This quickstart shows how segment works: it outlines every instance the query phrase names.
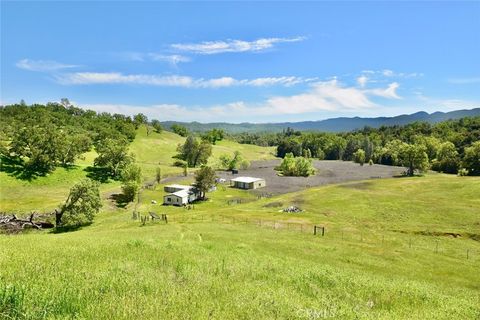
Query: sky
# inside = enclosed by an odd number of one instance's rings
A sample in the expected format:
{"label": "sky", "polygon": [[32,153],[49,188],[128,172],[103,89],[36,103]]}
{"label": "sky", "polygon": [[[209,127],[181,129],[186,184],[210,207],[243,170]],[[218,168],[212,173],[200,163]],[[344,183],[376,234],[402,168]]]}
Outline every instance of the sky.
{"label": "sky", "polygon": [[342,116],[351,117],[392,116],[420,111],[435,112],[480,107],[480,1],[460,2],[433,1],[367,2],[235,2],[75,1],[51,2],[1,1],[0,103],[4,105],[24,100],[27,104],[53,102],[65,97],[81,108],[131,115],[144,112],[150,119],[209,122],[273,122],[317,120]]}

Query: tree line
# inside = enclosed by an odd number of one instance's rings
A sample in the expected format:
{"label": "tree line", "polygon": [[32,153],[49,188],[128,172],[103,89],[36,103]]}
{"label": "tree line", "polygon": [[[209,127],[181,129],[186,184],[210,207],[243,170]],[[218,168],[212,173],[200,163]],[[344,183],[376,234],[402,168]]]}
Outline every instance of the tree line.
{"label": "tree line", "polygon": [[230,138],[238,142],[266,146],[277,146],[276,155],[283,158],[290,152],[296,157],[301,156],[319,159],[369,162],[388,165],[398,165],[407,166],[407,174],[413,174],[413,171],[430,169],[447,173],[463,173],[474,175],[480,175],[480,117],[471,117],[431,124],[423,122],[418,122],[402,126],[383,126],[377,129],[368,127],[350,132],[338,133],[310,132],[301,132],[288,128],[279,133],[246,133],[231,135]]}

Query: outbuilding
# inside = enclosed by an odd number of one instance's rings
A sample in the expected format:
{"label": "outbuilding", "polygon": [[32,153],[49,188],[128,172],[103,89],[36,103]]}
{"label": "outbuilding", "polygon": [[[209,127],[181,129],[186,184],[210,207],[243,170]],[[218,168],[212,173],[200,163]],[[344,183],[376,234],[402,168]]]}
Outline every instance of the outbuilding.
{"label": "outbuilding", "polygon": [[164,190],[165,192],[172,193],[183,190],[189,190],[193,188],[193,186],[188,185],[172,184],[170,185],[168,185],[164,186]]}
{"label": "outbuilding", "polygon": [[164,190],[170,194],[165,195],[163,199],[164,199],[163,204],[166,205],[171,205],[182,206],[192,202],[198,199],[199,195],[196,188],[192,186],[180,185],[169,185],[164,187]]}
{"label": "outbuilding", "polygon": [[261,178],[249,177],[240,177],[229,180],[231,181],[231,186],[236,188],[245,189],[254,189],[261,188],[266,186],[266,182],[265,179]]}

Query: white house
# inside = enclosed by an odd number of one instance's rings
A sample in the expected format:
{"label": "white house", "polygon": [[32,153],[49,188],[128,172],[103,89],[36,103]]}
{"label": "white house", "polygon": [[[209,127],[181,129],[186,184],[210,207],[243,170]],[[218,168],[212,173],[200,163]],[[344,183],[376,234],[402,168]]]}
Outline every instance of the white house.
{"label": "white house", "polygon": [[164,202],[163,200],[164,205],[175,205],[180,206],[185,205],[194,201],[198,199],[199,195],[195,187],[191,186],[182,185],[178,185],[174,184],[175,185],[168,185],[164,187],[164,191],[169,192],[168,194],[164,196]]}
{"label": "white house", "polygon": [[261,178],[249,177],[236,177],[238,178],[231,179],[231,186],[236,188],[245,189],[255,189],[259,188],[264,187],[266,186],[266,182],[265,179]]}

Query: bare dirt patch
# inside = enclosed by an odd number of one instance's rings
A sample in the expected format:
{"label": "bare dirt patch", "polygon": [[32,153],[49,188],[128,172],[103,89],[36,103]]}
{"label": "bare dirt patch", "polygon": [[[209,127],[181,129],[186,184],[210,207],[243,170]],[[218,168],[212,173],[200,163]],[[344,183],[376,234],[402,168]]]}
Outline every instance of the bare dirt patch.
{"label": "bare dirt patch", "polygon": [[[307,177],[283,177],[278,175],[274,168],[280,164],[280,158],[275,160],[257,161],[252,162],[250,168],[243,170],[239,170],[238,174],[232,175],[231,172],[220,171],[216,173],[221,177],[227,180],[240,176],[247,176],[263,178],[266,180],[267,187],[249,191],[258,194],[270,193],[273,194],[281,194],[288,193],[322,185],[333,184],[345,182],[371,179],[388,178],[399,175],[405,171],[404,167],[399,167],[380,165],[367,165],[361,166],[353,162],[339,161],[324,161],[314,160],[313,163],[318,172],[313,176]],[[369,187],[367,182],[352,185],[346,187],[361,189]]]}

